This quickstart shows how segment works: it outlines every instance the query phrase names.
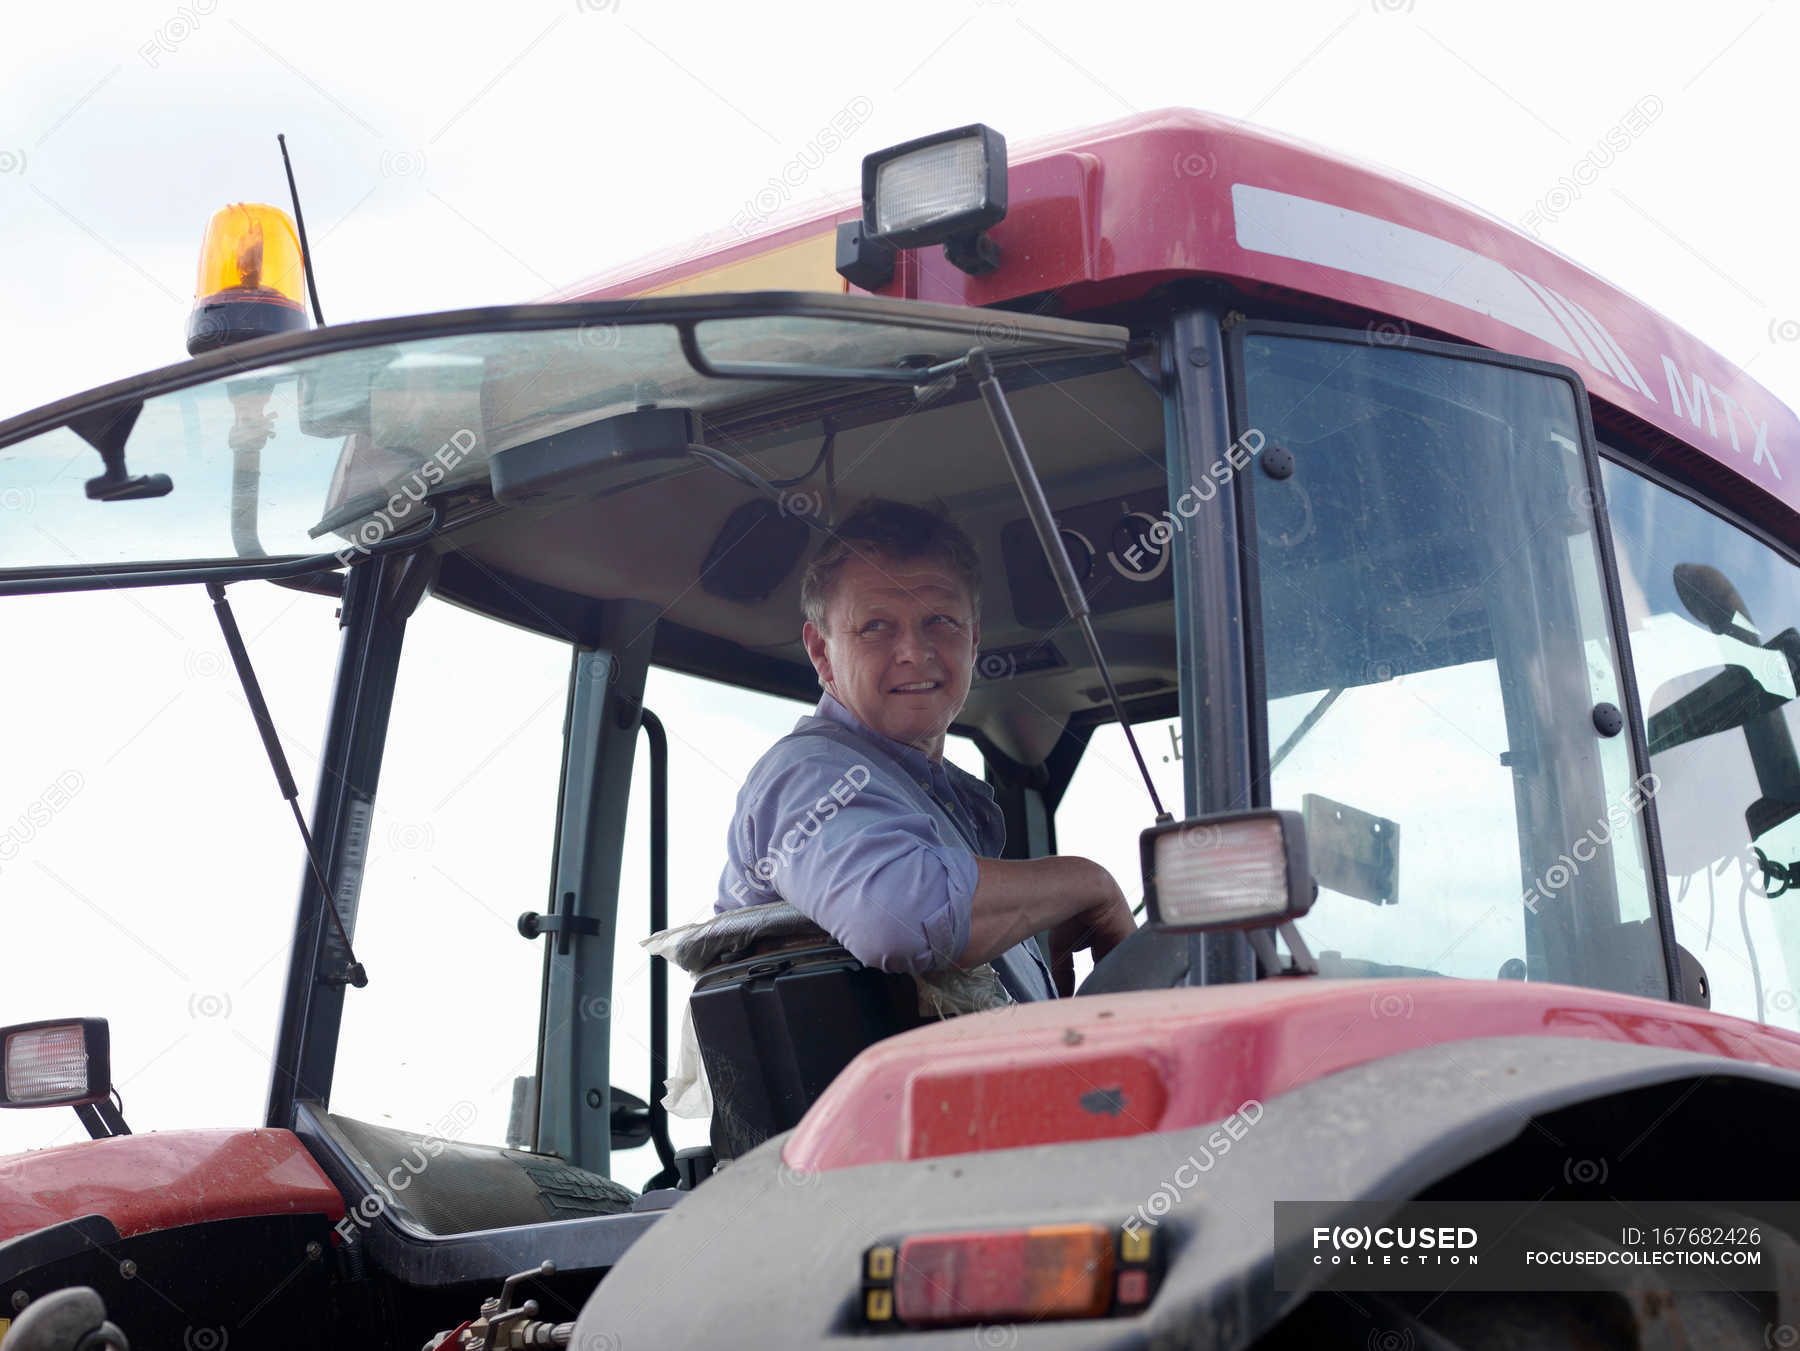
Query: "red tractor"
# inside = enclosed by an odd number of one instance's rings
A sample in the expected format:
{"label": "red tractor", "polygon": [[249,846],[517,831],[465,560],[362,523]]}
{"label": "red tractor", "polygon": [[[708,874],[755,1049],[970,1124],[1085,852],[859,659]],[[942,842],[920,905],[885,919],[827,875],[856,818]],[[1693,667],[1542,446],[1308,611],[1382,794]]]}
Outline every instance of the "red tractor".
{"label": "red tractor", "polygon": [[[1790,1346],[1800,1342],[1800,1224],[1793,1135],[1800,1082],[1800,925],[1785,894],[1799,878],[1800,431],[1791,411],[1701,343],[1527,236],[1411,182],[1212,116],[1166,111],[1015,153],[988,127],[962,128],[869,156],[858,203],[528,305],[311,328],[286,220],[268,209],[221,212],[189,335],[197,357],[0,423],[0,490],[31,504],[32,524],[0,547],[0,593],[203,586],[307,854],[263,1124],[131,1135],[112,1088],[106,1023],[74,1018],[0,1030],[5,1106],[74,1106],[94,1139],[0,1162],[0,1289],[16,1320],[6,1346],[278,1346],[809,1345],[880,1335],[908,1345],[1306,1347]],[[658,680],[702,680],[726,720],[740,695],[810,703],[818,688],[797,634],[800,571],[848,505],[864,497],[939,502],[977,544],[986,579],[979,675],[953,739],[996,792],[1012,858],[1108,849],[1143,876],[1145,924],[1064,999],[936,1017],[911,977],[873,969],[784,906],[723,915],[634,958],[637,937],[670,928],[670,868],[713,858],[728,823],[670,775],[670,746],[714,735],[656,717]],[[481,628],[462,659],[529,634],[565,669],[560,758],[540,791],[477,763],[469,777],[536,802],[550,881],[541,910],[494,919],[478,965],[433,937],[440,915],[375,885],[377,783],[427,751],[390,733],[415,696],[408,651],[441,600]],[[257,580],[335,597],[342,642],[315,801],[305,813],[231,596]],[[661,1095],[671,1069],[670,956],[694,978],[686,1009],[714,1108],[705,1140],[678,1148]],[[422,1120],[358,1115],[367,1092],[427,1046],[468,1063]],[[536,1021],[520,1070],[484,1060],[481,1022],[517,1005]],[[633,1094],[612,1081],[640,1027],[650,1075]],[[463,693],[526,719],[518,691],[496,682]],[[442,1011],[384,1033],[366,1009]],[[455,718],[433,723],[430,755],[457,741]]]}

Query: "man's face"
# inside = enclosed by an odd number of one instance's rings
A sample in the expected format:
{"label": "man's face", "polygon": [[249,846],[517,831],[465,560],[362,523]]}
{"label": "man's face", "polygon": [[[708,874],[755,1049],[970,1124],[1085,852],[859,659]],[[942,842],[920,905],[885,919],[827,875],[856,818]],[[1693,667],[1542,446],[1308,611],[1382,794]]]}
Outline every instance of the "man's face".
{"label": "man's face", "polygon": [[967,699],[979,632],[967,586],[945,561],[928,558],[899,562],[871,554],[850,557],[840,569],[823,633],[809,621],[804,627],[802,640],[826,690],[874,731],[917,747],[936,759],[941,755],[945,733]]}

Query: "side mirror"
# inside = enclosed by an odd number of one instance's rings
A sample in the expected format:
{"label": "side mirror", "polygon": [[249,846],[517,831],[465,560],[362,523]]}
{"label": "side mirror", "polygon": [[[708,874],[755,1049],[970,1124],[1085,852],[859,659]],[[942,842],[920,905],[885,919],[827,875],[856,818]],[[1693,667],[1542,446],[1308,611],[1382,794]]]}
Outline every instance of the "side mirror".
{"label": "side mirror", "polygon": [[613,1085],[611,1091],[610,1129],[612,1149],[619,1150],[640,1147],[651,1139],[650,1106],[642,1099]]}
{"label": "side mirror", "polygon": [[129,1133],[112,1100],[109,1023],[103,1018],[82,1018],[40,1021],[0,1028],[0,1108],[74,1107],[94,1138]]}
{"label": "side mirror", "polygon": [[1754,645],[1762,644],[1744,601],[1732,582],[1719,570],[1707,564],[1679,563],[1673,568],[1673,581],[1677,596],[1688,613],[1702,626],[1715,634],[1735,636]]}

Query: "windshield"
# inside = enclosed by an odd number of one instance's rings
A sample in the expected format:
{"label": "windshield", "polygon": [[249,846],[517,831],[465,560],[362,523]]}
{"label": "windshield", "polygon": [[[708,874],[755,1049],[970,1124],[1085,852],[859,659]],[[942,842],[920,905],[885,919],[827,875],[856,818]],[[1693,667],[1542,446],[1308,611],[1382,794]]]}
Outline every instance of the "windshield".
{"label": "windshield", "polygon": [[[229,349],[0,424],[0,494],[17,526],[0,537],[0,573],[323,555],[375,543],[424,523],[427,502],[468,486],[485,493],[493,453],[650,404],[693,409],[708,427],[755,406],[803,406],[821,390],[870,372],[906,387],[909,372],[963,356],[978,342],[1005,365],[1045,355],[1123,350],[1122,330],[1030,317],[978,322],[967,310],[858,297],[774,294],[521,307],[341,326],[258,345],[247,359]],[[102,473],[100,446],[113,440],[122,451],[125,477],[166,475],[167,485],[124,500],[96,501],[84,486]]]}
{"label": "windshield", "polygon": [[1320,897],[1301,929],[1326,974],[1413,974],[1539,979],[1666,996],[1640,813],[1655,784],[1634,782],[1627,737],[1596,730],[1622,703],[1573,384],[1550,374],[1506,364],[1359,343],[1252,334],[1243,341],[1248,422],[1292,455],[1292,475],[1252,474],[1272,805],[1303,812]]}

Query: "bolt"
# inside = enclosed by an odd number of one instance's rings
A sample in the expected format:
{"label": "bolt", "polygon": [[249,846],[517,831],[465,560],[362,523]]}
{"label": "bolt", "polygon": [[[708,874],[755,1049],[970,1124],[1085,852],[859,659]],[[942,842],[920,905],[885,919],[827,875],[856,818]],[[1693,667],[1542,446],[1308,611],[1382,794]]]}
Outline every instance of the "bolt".
{"label": "bolt", "polygon": [[119,1275],[124,1279],[129,1280],[135,1277],[138,1269],[135,1261],[131,1259],[126,1259],[119,1264]]}
{"label": "bolt", "polygon": [[308,1260],[316,1261],[321,1257],[323,1250],[321,1244],[316,1241],[309,1241],[306,1245],[305,1250],[305,1254]]}
{"label": "bolt", "polygon": [[1211,359],[1210,354],[1204,346],[1195,346],[1188,349],[1187,358],[1190,364],[1197,366],[1204,366],[1209,364]]}
{"label": "bolt", "polygon": [[27,1291],[20,1289],[14,1291],[11,1296],[11,1306],[16,1312],[24,1309],[30,1301],[30,1296]]}

